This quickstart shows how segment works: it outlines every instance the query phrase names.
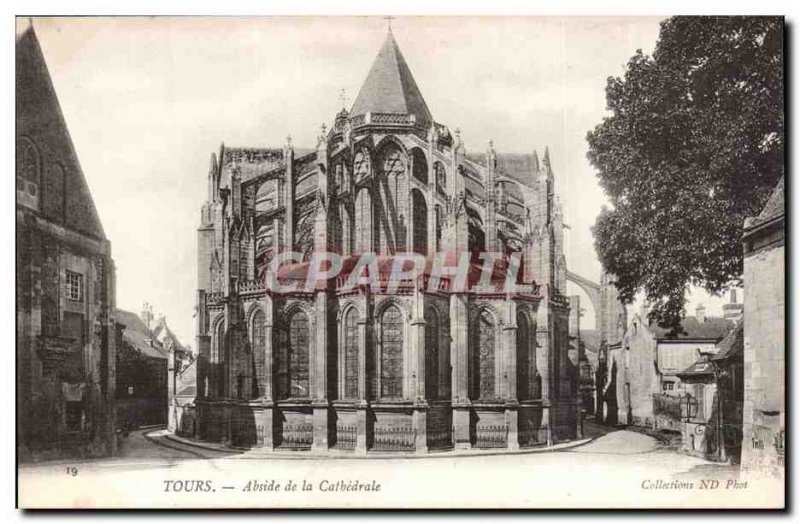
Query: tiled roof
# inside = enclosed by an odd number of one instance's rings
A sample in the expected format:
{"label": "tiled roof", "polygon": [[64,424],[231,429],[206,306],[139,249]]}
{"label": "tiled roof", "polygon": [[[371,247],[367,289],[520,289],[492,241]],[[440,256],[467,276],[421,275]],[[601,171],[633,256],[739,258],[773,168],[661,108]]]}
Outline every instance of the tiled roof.
{"label": "tiled roof", "polygon": [[138,315],[128,311],[116,309],[116,321],[126,327],[123,333],[123,340],[127,341],[131,346],[143,354],[150,357],[165,359],[167,358],[167,353],[163,348],[160,342],[152,335]]}
{"label": "tiled roof", "polygon": [[383,113],[412,114],[420,120],[432,123],[433,119],[405,60],[391,32],[389,32],[361,88],[350,113],[351,117],[368,113]]}
{"label": "tiled roof", "polygon": [[731,330],[725,338],[717,344],[717,354],[711,357],[714,360],[721,360],[733,357],[743,352],[743,330],[744,322],[738,322],[735,328]]}
{"label": "tiled roof", "polygon": [[784,215],[784,177],[781,178],[772,193],[764,208],[761,212],[755,219],[748,223],[748,228],[752,228]]}
{"label": "tiled roof", "polygon": [[718,341],[725,337],[734,325],[734,322],[720,317],[705,317],[704,322],[699,322],[695,316],[687,316],[682,320],[679,333],[675,337],[670,333],[670,329],[659,327],[656,323],[652,323],[649,327],[655,338],[661,340],[687,340],[704,339]]}
{"label": "tiled roof", "polygon": [[690,382],[699,378],[713,376],[714,372],[714,365],[711,361],[718,362],[724,366],[724,363],[720,362],[736,356],[743,352],[743,322],[739,322],[716,346],[717,353],[712,355],[703,356],[683,371],[677,374],[682,380]]}

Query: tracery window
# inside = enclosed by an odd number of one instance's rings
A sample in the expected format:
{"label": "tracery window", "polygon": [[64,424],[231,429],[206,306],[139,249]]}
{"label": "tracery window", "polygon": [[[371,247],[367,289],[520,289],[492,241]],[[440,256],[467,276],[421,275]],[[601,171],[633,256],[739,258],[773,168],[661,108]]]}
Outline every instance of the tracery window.
{"label": "tracery window", "polygon": [[423,194],[415,188],[412,192],[413,220],[413,246],[414,252],[427,256],[427,244],[428,240],[427,231],[427,206]]}
{"label": "tracery window", "polygon": [[308,398],[310,394],[309,387],[309,323],[307,315],[301,311],[297,311],[291,316],[287,326],[281,332],[277,354],[276,385],[278,399],[297,398]]}
{"label": "tracery window", "polygon": [[535,399],[538,391],[535,347],[531,332],[531,325],[524,313],[519,312],[517,316],[517,327],[516,340],[518,360],[517,361],[517,388],[518,398],[522,400]]}
{"label": "tracery window", "polygon": [[391,305],[381,315],[381,352],[380,356],[381,366],[381,397],[399,398],[403,396],[403,322],[401,313],[398,307]]}
{"label": "tracery window", "polygon": [[356,222],[354,226],[355,236],[355,253],[360,253],[367,252],[372,250],[370,233],[372,221],[372,211],[370,194],[369,189],[363,188],[358,193],[356,200]]}
{"label": "tracery window", "polygon": [[381,254],[388,254],[405,251],[406,247],[406,232],[409,227],[407,213],[409,202],[406,175],[406,164],[407,160],[400,148],[393,144],[389,144],[383,150],[381,157],[381,176],[378,182],[379,192],[379,198],[376,202],[376,247]]}
{"label": "tracery window", "polygon": [[303,312],[297,312],[292,316],[289,327],[290,364],[289,375],[290,393],[291,397],[305,398],[309,396],[309,339],[308,316]]}
{"label": "tracery window", "polygon": [[434,173],[436,186],[436,190],[443,195],[447,194],[446,193],[446,174],[444,166],[441,162],[436,162],[434,165]]}
{"label": "tracery window", "polygon": [[215,348],[212,349],[212,363],[218,397],[224,397],[226,388],[225,379],[225,324],[224,320],[218,323],[215,337],[216,341]]}
{"label": "tracery window", "polygon": [[413,170],[413,176],[421,182],[427,185],[428,183],[428,169],[427,160],[423,152],[418,148],[414,148],[412,152]]}
{"label": "tracery window", "polygon": [[358,384],[359,380],[359,356],[358,337],[357,312],[352,308],[346,313],[344,324],[344,394],[345,398],[352,399],[358,398],[359,392]]}
{"label": "tracery window", "polygon": [[496,397],[495,388],[495,326],[491,314],[486,311],[482,311],[477,320],[473,333],[473,347],[472,351],[473,367],[472,398],[477,399],[490,399]]}
{"label": "tracery window", "polygon": [[426,398],[431,399],[438,399],[440,396],[440,374],[439,365],[440,361],[439,346],[439,334],[440,330],[438,313],[431,307],[425,309],[425,365],[426,377],[425,382]]}
{"label": "tracery window", "polygon": [[264,396],[266,392],[264,380],[265,368],[266,335],[265,330],[265,315],[259,308],[252,317],[251,343],[254,353],[255,376],[252,382],[252,395],[257,398]]}
{"label": "tracery window", "polygon": [[354,177],[356,182],[360,181],[360,180],[369,175],[370,171],[370,160],[368,152],[361,150],[356,153],[353,166],[354,170]]}

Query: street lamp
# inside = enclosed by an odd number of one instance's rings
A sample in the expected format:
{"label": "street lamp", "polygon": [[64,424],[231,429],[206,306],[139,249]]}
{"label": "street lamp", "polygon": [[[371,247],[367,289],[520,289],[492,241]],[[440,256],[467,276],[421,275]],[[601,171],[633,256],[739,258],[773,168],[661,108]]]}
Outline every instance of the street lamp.
{"label": "street lamp", "polygon": [[689,422],[692,418],[696,417],[699,404],[697,399],[692,396],[688,391],[681,401],[680,405],[681,407],[681,416],[684,418],[685,422]]}

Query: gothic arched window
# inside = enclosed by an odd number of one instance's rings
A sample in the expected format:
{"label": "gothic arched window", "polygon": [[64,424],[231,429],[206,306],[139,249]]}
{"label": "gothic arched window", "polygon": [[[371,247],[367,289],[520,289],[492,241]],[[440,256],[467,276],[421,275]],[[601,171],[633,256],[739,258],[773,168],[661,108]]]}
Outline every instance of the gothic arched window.
{"label": "gothic arched window", "polygon": [[394,144],[388,144],[383,150],[381,156],[381,175],[378,180],[379,198],[376,202],[376,218],[377,240],[376,246],[380,253],[386,254],[400,252],[406,250],[406,240],[405,235],[408,226],[407,222],[408,194],[406,174],[406,157],[399,147]]}
{"label": "gothic arched window", "polygon": [[413,218],[413,251],[423,255],[427,255],[427,250],[428,234],[427,229],[428,225],[427,216],[427,205],[424,197],[418,189],[413,189],[412,194]]}
{"label": "gothic arched window", "polygon": [[434,174],[435,178],[436,190],[442,195],[446,194],[446,190],[447,186],[446,181],[446,174],[444,166],[441,162],[434,162]]}
{"label": "gothic arched window", "polygon": [[523,312],[518,312],[517,317],[517,330],[516,335],[517,357],[517,392],[519,400],[527,400],[535,398],[535,393],[537,388],[535,382],[537,373],[536,368],[535,351],[531,329],[531,325]]}
{"label": "gothic arched window", "polygon": [[38,209],[39,189],[41,186],[41,161],[39,153],[32,141],[24,138],[17,143],[16,151],[17,191],[19,201],[29,206]]}
{"label": "gothic arched window", "polygon": [[278,399],[297,398],[306,398],[310,397],[309,384],[309,323],[307,315],[300,310],[291,315],[289,321],[280,334],[277,354],[276,385]]}
{"label": "gothic arched window", "polygon": [[415,148],[412,150],[413,176],[419,181],[427,185],[428,183],[428,167],[427,160],[423,152],[419,148]]}
{"label": "gothic arched window", "polygon": [[357,313],[355,309],[351,308],[345,315],[344,326],[344,397],[348,399],[354,399],[359,397],[359,355]]}
{"label": "gothic arched window", "polygon": [[252,395],[257,398],[263,397],[266,394],[264,378],[265,374],[265,356],[266,346],[265,315],[259,308],[252,316],[251,325],[251,344],[254,354],[254,365],[255,371],[252,383]]}
{"label": "gothic arched window", "polygon": [[355,182],[358,182],[370,174],[370,160],[369,153],[365,150],[359,150],[354,157],[353,169]]}
{"label": "gothic arched window", "polygon": [[225,344],[225,322],[223,320],[218,323],[216,331],[215,342],[212,347],[212,354],[211,358],[213,371],[215,380],[217,386],[216,391],[218,397],[225,397],[225,365],[226,357],[225,353],[226,349]]}
{"label": "gothic arched window", "polygon": [[368,188],[364,188],[359,191],[356,199],[355,214],[355,224],[354,228],[355,236],[355,249],[354,253],[372,252],[371,240],[372,208],[371,203],[370,192]]}
{"label": "gothic arched window", "polygon": [[381,315],[381,345],[380,352],[381,374],[381,397],[399,398],[403,397],[403,322],[402,315],[398,307],[391,305]]}
{"label": "gothic arched window", "polygon": [[307,315],[303,312],[296,312],[291,318],[289,325],[289,345],[290,351],[289,374],[290,396],[294,398],[305,398],[309,396],[309,324]]}
{"label": "gothic arched window", "polygon": [[473,329],[472,368],[472,399],[490,399],[496,397],[495,388],[495,326],[494,321],[490,313],[486,311],[482,311],[476,320],[477,324]]}
{"label": "gothic arched window", "polygon": [[425,328],[425,384],[426,398],[431,399],[438,399],[440,396],[440,372],[439,367],[440,361],[439,332],[440,334],[439,317],[434,308],[430,307],[426,309],[424,314],[426,323]]}

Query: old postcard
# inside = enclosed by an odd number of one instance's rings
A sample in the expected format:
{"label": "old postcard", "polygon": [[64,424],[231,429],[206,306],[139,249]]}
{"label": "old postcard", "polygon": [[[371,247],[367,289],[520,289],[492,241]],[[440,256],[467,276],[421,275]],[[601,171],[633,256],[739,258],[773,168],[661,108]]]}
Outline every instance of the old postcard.
{"label": "old postcard", "polygon": [[447,17],[20,17],[16,18],[16,442],[19,508],[783,508],[785,504],[786,405],[785,358],[784,23],[782,17]]}

